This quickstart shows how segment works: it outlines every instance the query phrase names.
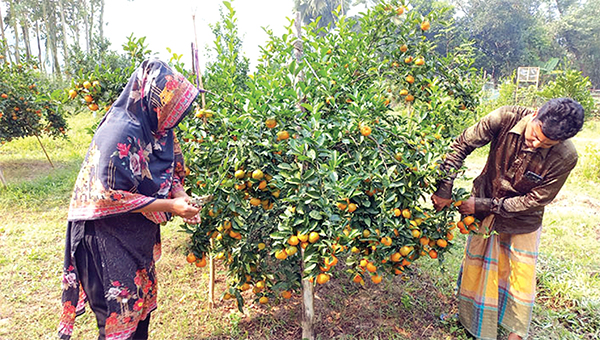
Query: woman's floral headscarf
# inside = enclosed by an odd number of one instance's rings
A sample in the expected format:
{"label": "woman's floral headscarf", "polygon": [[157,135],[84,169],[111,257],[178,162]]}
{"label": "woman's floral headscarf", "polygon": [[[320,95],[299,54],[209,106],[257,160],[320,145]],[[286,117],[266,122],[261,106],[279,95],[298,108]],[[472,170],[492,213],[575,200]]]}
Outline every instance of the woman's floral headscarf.
{"label": "woman's floral headscarf", "polygon": [[[186,116],[198,94],[198,90],[186,79],[160,60],[144,61],[133,74],[120,96],[110,109],[99,126],[94,136],[76,182],[69,210],[69,221],[82,220],[91,220],[128,212],[141,208],[158,198],[168,198],[173,191],[182,190],[182,182],[185,174],[181,150],[172,130]],[[144,214],[154,222],[161,222],[170,218],[167,213]]]}

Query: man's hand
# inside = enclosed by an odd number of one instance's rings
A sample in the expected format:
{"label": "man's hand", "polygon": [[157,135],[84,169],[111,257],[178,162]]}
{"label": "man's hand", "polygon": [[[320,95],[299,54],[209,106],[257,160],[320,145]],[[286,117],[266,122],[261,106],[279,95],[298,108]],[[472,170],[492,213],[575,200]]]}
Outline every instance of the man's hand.
{"label": "man's hand", "polygon": [[435,194],[433,194],[431,198],[435,209],[437,210],[435,211],[439,211],[448,206],[452,203],[452,199],[448,198],[448,199],[440,197]]}
{"label": "man's hand", "polygon": [[459,212],[464,215],[471,215],[475,213],[475,199],[472,195],[468,200],[462,202],[462,203],[459,207]]}

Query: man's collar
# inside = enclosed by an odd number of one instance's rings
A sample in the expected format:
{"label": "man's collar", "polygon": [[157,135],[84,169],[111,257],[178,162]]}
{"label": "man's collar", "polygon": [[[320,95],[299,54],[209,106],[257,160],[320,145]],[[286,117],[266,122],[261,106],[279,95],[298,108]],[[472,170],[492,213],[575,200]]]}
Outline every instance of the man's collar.
{"label": "man's collar", "polygon": [[532,117],[531,113],[528,115],[523,117],[509,132],[510,133],[514,133],[518,135],[523,135],[527,126],[527,124],[531,121]]}
{"label": "man's collar", "polygon": [[[523,142],[524,144],[524,136],[527,125],[532,119],[532,114],[523,117],[508,133],[513,133],[522,136]],[[523,149],[524,151],[538,153],[544,160],[552,148],[544,148],[530,149],[525,146]]]}

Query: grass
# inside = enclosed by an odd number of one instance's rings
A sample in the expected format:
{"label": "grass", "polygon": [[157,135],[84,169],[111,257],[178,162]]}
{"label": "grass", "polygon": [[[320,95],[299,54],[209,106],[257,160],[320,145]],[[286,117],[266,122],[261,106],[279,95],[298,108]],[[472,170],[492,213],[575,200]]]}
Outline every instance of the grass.
{"label": "grass", "polygon": [[[91,116],[80,114],[69,119],[71,128],[68,141],[42,139],[56,168],[49,165],[36,139],[31,138],[14,141],[0,147],[0,165],[9,184],[0,190],[0,213],[3,217],[0,234],[0,340],[54,339],[60,311],[61,278],[67,210],[72,187],[91,137],[84,130],[94,122]],[[465,238],[457,235],[454,250],[441,267],[434,261],[420,261],[406,276],[387,280],[378,285],[367,282],[364,287],[351,283],[341,264],[337,266],[331,283],[316,288],[316,328],[319,339],[470,339],[455,319],[440,320],[442,314],[453,315],[458,307],[453,293]],[[548,207],[544,223],[538,271],[538,293],[530,335],[534,339],[597,339],[600,335],[600,262],[596,259],[600,251],[600,192],[596,189],[599,182],[586,178],[577,168],[555,201]],[[208,271],[185,263],[187,234],[180,232],[177,219],[162,228],[163,256],[158,264],[159,284],[159,308],[151,318],[151,339],[299,339],[301,334],[300,317],[302,309],[300,297],[296,295],[288,302],[262,307],[249,301],[244,313],[239,313],[232,301],[218,302],[213,310],[208,307]],[[594,153],[582,152],[586,145],[599,144],[600,122],[590,122],[575,141],[581,156],[579,166],[586,167],[587,157],[594,158]],[[466,160],[470,169],[457,185],[468,187],[485,162],[486,150],[478,150]],[[96,334],[95,320],[89,312],[77,319],[74,339],[93,339]],[[225,289],[227,281],[224,266],[217,265],[216,296]]]}

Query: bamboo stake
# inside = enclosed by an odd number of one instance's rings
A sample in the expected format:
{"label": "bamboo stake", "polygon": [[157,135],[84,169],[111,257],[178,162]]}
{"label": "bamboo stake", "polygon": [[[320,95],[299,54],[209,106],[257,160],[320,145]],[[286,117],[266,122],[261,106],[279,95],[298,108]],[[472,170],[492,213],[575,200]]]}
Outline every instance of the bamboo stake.
{"label": "bamboo stake", "polygon": [[[314,323],[315,312],[314,307],[314,284],[305,278],[302,278],[302,291],[303,311],[301,324],[302,328],[302,339],[315,340]],[[296,32],[297,38],[294,44],[294,52],[296,60],[299,64],[301,62],[303,54],[301,18],[301,13],[297,11],[294,25]],[[303,81],[305,76],[303,71],[301,71],[296,80],[296,84],[301,81]],[[298,98],[298,105],[301,110],[305,109],[300,105],[302,102],[302,98]],[[301,273],[304,274],[304,262],[301,260]],[[304,259],[304,249],[301,249],[302,258]]]}
{"label": "bamboo stake", "polygon": [[[197,85],[201,93],[202,109],[206,108],[205,93],[202,78],[200,71],[198,53],[197,30],[196,32],[195,9],[193,15],[192,13],[192,18],[194,30],[194,35],[195,41],[192,45],[192,63],[195,74],[196,72],[196,77]],[[213,256],[209,256],[209,287],[208,296],[209,308],[214,308],[215,304],[214,294],[215,286],[215,265]],[[211,250],[214,248],[214,242],[211,238],[210,243]]]}
{"label": "bamboo stake", "polygon": [[41,147],[49,162],[53,169],[55,168],[47,152],[38,135],[36,133],[36,137]]}
{"label": "bamboo stake", "polygon": [[7,185],[7,184],[2,171],[2,169],[0,166],[0,181],[5,188]]}

